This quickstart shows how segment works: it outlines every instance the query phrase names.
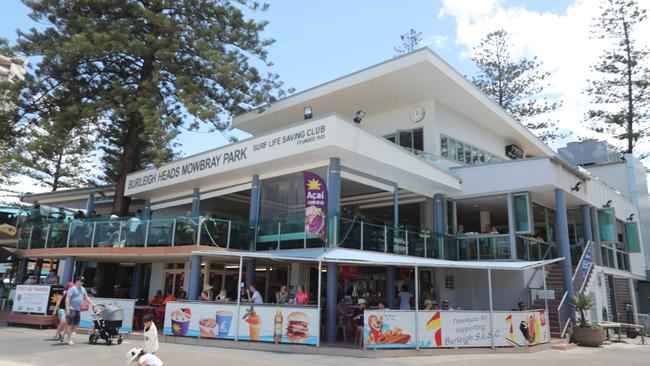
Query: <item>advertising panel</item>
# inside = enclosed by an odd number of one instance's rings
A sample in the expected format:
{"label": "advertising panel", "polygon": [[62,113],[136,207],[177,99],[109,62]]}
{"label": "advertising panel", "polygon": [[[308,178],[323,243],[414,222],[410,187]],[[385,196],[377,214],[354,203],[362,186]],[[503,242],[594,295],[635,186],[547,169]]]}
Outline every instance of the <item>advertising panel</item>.
{"label": "advertising panel", "polygon": [[13,312],[21,312],[39,314],[45,315],[48,310],[48,306],[50,299],[50,294],[51,286],[47,285],[18,285],[16,288],[15,296],[12,309]]}
{"label": "advertising panel", "polygon": [[[544,311],[505,312],[493,312],[494,328],[490,326],[490,312],[475,311],[418,311],[417,340],[421,348],[491,347],[493,337],[495,346],[504,347],[529,346],[548,342],[549,338],[546,315]],[[364,340],[367,348],[414,348],[416,343],[415,334],[415,311],[390,311],[366,310],[364,314],[366,323],[364,327]]]}
{"label": "advertising panel", "polygon": [[[119,329],[120,332],[132,332],[133,328],[133,319],[136,299],[126,299],[104,298],[92,298],[92,299],[97,306],[102,307],[109,305],[115,305],[122,309],[123,313],[123,320],[122,325]],[[92,305],[87,308],[82,309],[80,316],[80,321],[79,328],[93,328],[93,322],[92,318],[93,310]]]}
{"label": "advertising panel", "polygon": [[239,321],[237,321],[237,304],[197,302],[169,302],[166,306],[165,320],[163,330],[165,335],[183,336],[207,338],[232,339],[279,343],[294,343],[310,345],[316,345],[318,340],[318,309],[314,307],[260,305],[242,304],[239,313]]}

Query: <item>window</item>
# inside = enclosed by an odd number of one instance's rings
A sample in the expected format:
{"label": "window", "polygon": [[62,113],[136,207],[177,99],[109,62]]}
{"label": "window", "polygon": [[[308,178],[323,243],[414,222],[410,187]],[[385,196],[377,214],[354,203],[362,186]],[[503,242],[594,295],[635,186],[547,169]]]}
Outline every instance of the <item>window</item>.
{"label": "window", "polygon": [[398,130],[393,134],[389,136],[385,136],[386,139],[403,147],[412,151],[424,151],[423,132],[422,128],[412,130]]}
{"label": "window", "polygon": [[440,153],[442,157],[468,165],[489,163],[493,163],[501,161],[499,158],[480,149],[476,148],[469,144],[445,136],[441,136],[440,149]]}
{"label": "window", "polygon": [[445,276],[445,288],[448,289],[453,290],[454,288],[454,276]]}
{"label": "window", "polygon": [[528,193],[522,193],[518,194],[513,194],[513,204],[515,219],[515,231],[518,233],[531,233],[530,212],[530,202]]}
{"label": "window", "polygon": [[615,218],[613,209],[609,208],[604,209],[599,209],[597,215],[600,238],[601,242],[613,242],[617,241],[617,236],[615,224]]}
{"label": "window", "polygon": [[633,252],[637,253],[640,252],[640,248],[638,236],[637,223],[625,223],[624,226],[625,237],[626,241],[626,245],[628,252]]}

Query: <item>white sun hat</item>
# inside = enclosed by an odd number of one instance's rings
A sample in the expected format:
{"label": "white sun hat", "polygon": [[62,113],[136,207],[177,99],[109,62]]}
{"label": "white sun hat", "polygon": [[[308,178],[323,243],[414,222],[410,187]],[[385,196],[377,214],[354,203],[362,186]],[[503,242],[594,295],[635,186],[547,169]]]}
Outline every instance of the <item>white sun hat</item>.
{"label": "white sun hat", "polygon": [[126,363],[128,364],[134,361],[139,354],[141,353],[142,349],[143,348],[139,348],[135,347],[137,348],[133,348],[127,352],[126,357]]}

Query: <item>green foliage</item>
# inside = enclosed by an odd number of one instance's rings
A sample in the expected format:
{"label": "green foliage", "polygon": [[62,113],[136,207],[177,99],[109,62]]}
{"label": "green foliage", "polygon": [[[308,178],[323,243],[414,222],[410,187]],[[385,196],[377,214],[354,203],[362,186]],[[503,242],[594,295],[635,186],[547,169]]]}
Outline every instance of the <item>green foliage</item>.
{"label": "green foliage", "polygon": [[578,322],[580,327],[589,327],[589,323],[585,317],[585,312],[594,307],[594,303],[590,296],[584,293],[579,292],[575,294],[572,299],[571,303],[573,306],[576,312],[578,312],[580,316]]}
{"label": "green foliage", "polygon": [[640,9],[636,0],[603,0],[601,4],[601,14],[592,27],[595,38],[611,40],[611,45],[604,50],[597,63],[592,66],[592,70],[600,74],[598,79],[590,80],[590,85],[584,92],[592,97],[593,108],[586,115],[586,120],[590,122],[590,128],[599,133],[606,133],[625,144],[626,153],[633,153],[636,144],[647,139],[650,126],[650,71],[647,60],[650,49],[637,47],[634,37],[637,25],[647,19],[646,10]]}
{"label": "green foliage", "polygon": [[266,10],[267,5],[245,0],[233,2],[224,0],[78,0],[70,1],[48,0],[22,0],[33,12],[29,15],[33,20],[51,25],[43,31],[32,29],[27,32],[20,31],[16,50],[27,56],[40,56],[41,60],[23,94],[23,109],[35,111],[43,96],[51,96],[55,101],[60,90],[80,98],[70,101],[85,113],[81,128],[96,131],[107,181],[116,182],[116,194],[113,212],[119,215],[127,214],[129,199],[123,196],[126,174],[138,169],[159,164],[173,157],[174,140],[181,128],[194,129],[203,123],[221,131],[229,130],[231,115],[271,102],[282,95],[281,83],[274,73],[263,74],[257,68],[270,66],[265,48],[274,41],[260,37],[268,22],[247,18],[254,12]]}
{"label": "green foliage", "polygon": [[422,41],[422,32],[417,31],[412,28],[409,31],[401,35],[400,34],[401,45],[394,48],[397,56],[411,52],[417,49]]}
{"label": "green foliage", "polygon": [[541,63],[537,61],[536,57],[532,59],[524,58],[514,60],[510,54],[509,34],[504,30],[497,30],[486,35],[478,46],[474,47],[473,51],[474,55],[472,59],[478,68],[477,74],[472,78],[472,82],[487,95],[497,103],[515,119],[530,129],[543,141],[548,142],[564,136],[559,131],[554,121],[542,118],[543,114],[553,111],[560,107],[560,103],[552,102],[537,96],[549,86],[545,79],[551,74],[540,70]]}

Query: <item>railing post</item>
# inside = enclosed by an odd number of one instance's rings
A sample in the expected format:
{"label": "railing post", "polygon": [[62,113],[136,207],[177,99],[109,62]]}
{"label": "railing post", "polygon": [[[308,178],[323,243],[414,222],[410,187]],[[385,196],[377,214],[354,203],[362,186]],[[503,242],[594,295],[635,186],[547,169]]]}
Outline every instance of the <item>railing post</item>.
{"label": "railing post", "polygon": [[30,232],[28,242],[27,249],[31,249],[31,244],[33,232],[34,227],[33,224],[30,228]]}
{"label": "railing post", "polygon": [[281,221],[278,222],[277,240],[277,250],[280,250],[281,242]]}
{"label": "railing post", "polygon": [[199,217],[198,224],[197,233],[196,244],[197,246],[200,245],[201,231],[202,224],[203,218],[201,217]]}
{"label": "railing post", "polygon": [[68,224],[68,230],[66,242],[66,248],[69,248],[70,244],[70,240],[72,229],[72,223]]}
{"label": "railing post", "polygon": [[[614,267],[612,268],[619,269],[618,259],[618,255],[616,245],[617,244],[613,243],[609,245],[611,250],[614,263]],[[31,235],[30,237],[30,243],[31,241]]]}
{"label": "railing post", "polygon": [[444,239],[444,235],[442,234],[438,234],[440,235],[438,238],[440,245],[440,254],[441,258],[439,259],[446,259],[445,256],[445,250]]}
{"label": "railing post", "polygon": [[306,250],[307,246],[307,229],[308,228],[304,227],[303,240],[303,246]]}
{"label": "railing post", "polygon": [[385,224],[384,227],[384,253],[387,253],[387,228]]}
{"label": "railing post", "polygon": [[117,246],[120,247],[121,247],[122,233],[123,229],[123,225],[124,221],[120,221],[120,226],[119,226]]}
{"label": "railing post", "polygon": [[424,258],[428,258],[427,249],[427,235],[425,231],[424,236]]}
{"label": "railing post", "polygon": [[361,229],[360,238],[360,250],[363,250],[364,248],[364,232],[363,221],[360,221],[360,231]]}
{"label": "railing post", "polygon": [[91,247],[94,247],[94,245],[96,234],[96,230],[97,222],[94,222],[93,225],[93,231],[91,237]]}
{"label": "railing post", "polygon": [[231,226],[232,220],[229,220],[228,222],[227,237],[226,248],[228,248],[229,250],[231,238]]}
{"label": "railing post", "polygon": [[46,233],[45,237],[44,248],[47,248],[48,246],[48,242],[50,230],[51,224],[48,224],[47,226]]}
{"label": "railing post", "polygon": [[475,238],[476,248],[476,252],[477,260],[480,260],[481,256],[480,254],[480,250],[479,239],[477,238]]}
{"label": "railing post", "polygon": [[148,245],[148,239],[150,227],[150,223],[151,221],[149,218],[147,221],[146,219],[145,234],[144,243],[144,247],[147,247]]}
{"label": "railing post", "polygon": [[173,248],[175,241],[176,228],[177,220],[175,217],[172,222],[172,228],[171,245]]}

